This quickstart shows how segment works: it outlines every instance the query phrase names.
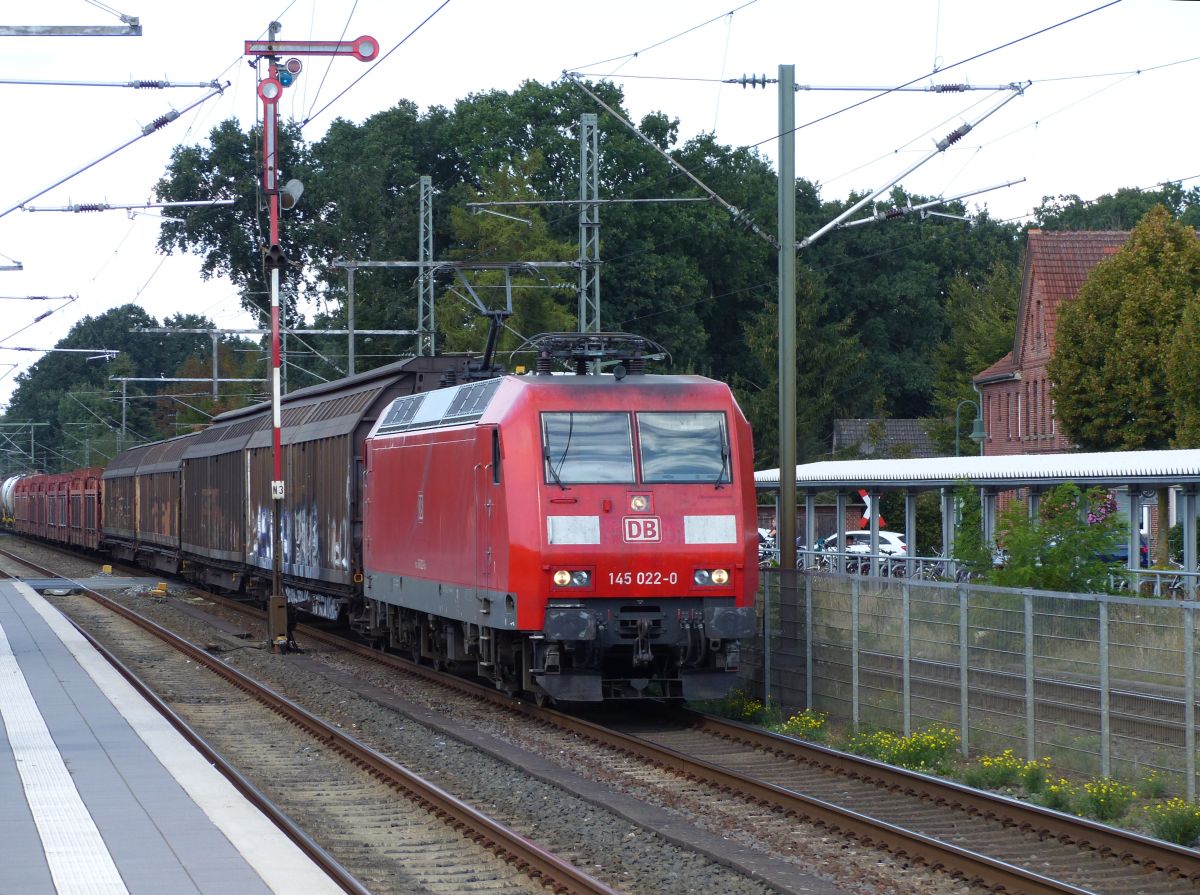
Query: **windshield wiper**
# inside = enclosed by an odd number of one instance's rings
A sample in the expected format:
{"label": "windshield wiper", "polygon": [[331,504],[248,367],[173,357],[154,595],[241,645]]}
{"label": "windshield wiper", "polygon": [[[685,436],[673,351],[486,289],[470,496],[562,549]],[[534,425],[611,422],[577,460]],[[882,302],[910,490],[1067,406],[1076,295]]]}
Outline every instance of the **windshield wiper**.
{"label": "windshield wiper", "polygon": [[559,486],[561,490],[566,490],[565,486],[562,482],[560,476],[551,459],[551,453],[550,448],[547,444],[543,449],[543,454],[549,473],[553,478],[554,482]]}
{"label": "windshield wiper", "polygon": [[714,483],[714,488],[719,490],[729,465],[729,452],[723,438],[721,444],[721,452],[722,464],[715,482]]}

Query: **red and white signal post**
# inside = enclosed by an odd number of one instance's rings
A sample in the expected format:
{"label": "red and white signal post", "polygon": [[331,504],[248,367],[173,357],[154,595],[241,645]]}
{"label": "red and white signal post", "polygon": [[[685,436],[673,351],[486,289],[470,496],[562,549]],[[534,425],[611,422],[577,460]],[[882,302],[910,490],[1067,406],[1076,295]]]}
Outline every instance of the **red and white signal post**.
{"label": "red and white signal post", "polygon": [[246,40],[244,54],[267,62],[267,75],[259,82],[257,92],[263,104],[263,189],[269,204],[269,245],[264,259],[271,274],[271,339],[272,343],[273,475],[271,490],[273,509],[273,570],[272,589],[268,604],[268,636],[273,652],[284,652],[288,641],[287,622],[287,601],[282,584],[282,504],[285,494],[281,455],[280,303],[279,298],[280,272],[286,261],[280,244],[279,227],[281,204],[284,209],[293,207],[304,189],[298,180],[291,180],[281,191],[278,185],[278,103],[285,87],[291,85],[302,69],[302,62],[295,57],[281,63],[281,56],[352,56],[365,63],[377,57],[379,46],[373,38],[365,36],[349,41],[281,41],[276,38],[281,27],[277,21],[269,24],[269,40]]}

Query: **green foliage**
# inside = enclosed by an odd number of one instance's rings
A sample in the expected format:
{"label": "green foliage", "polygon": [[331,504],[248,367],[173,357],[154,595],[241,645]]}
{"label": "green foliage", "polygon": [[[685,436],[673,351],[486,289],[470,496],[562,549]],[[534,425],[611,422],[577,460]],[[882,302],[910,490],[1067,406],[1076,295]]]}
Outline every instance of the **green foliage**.
{"label": "green foliage", "polygon": [[855,732],[848,737],[845,746],[847,751],[913,770],[930,773],[945,773],[949,768],[959,744],[958,732],[943,725],[935,724],[924,730],[917,731],[907,736],[901,736],[889,731],[867,731]]}
{"label": "green foliage", "polygon": [[1143,778],[1139,790],[1143,796],[1153,799],[1161,799],[1166,793],[1166,782],[1162,776],[1156,771],[1152,770]]}
{"label": "green foliage", "polygon": [[1172,219],[1168,209],[1156,205],[1134,228],[1129,240],[1116,255],[1095,267],[1076,299],[1059,309],[1055,352],[1047,368],[1054,383],[1055,415],[1067,437],[1086,450],[1162,449],[1177,444],[1200,443],[1200,411],[1195,410],[1200,387],[1200,351],[1193,341],[1200,331],[1196,312],[1184,313],[1200,291],[1200,243],[1192,229]]}
{"label": "green foliage", "polygon": [[773,712],[756,697],[741,689],[734,689],[720,700],[702,703],[699,708],[730,719],[750,724],[762,724],[770,722]]}
{"label": "green foliage", "polygon": [[1079,793],[1078,788],[1070,781],[1064,778],[1060,778],[1056,781],[1047,776],[1040,795],[1041,802],[1045,807],[1062,812],[1073,813]]}
{"label": "green foliage", "polygon": [[1127,784],[1108,777],[1084,783],[1077,796],[1076,806],[1082,814],[1104,822],[1113,822],[1124,816],[1132,803],[1138,796],[1137,792]]}
{"label": "green foliage", "polygon": [[1183,846],[1192,846],[1200,836],[1200,804],[1186,801],[1181,798],[1176,797],[1147,806],[1143,809],[1145,821],[1152,834],[1157,838]]}
{"label": "green foliage", "polygon": [[1003,567],[994,569],[988,576],[989,582],[1008,587],[1026,587],[1075,593],[1102,592],[1106,587],[1109,574],[1120,568],[1120,563],[1105,561],[1102,557],[1112,555],[1126,534],[1126,525],[1115,509],[1107,493],[1097,488],[1082,492],[1076,485],[1068,483],[1057,487],[1043,496],[1037,518],[1031,520],[1023,503],[1012,503],[1001,515],[997,528],[1008,558]]}
{"label": "green foliage", "polygon": [[1200,188],[1195,187],[1185,190],[1180,184],[1167,184],[1162,189],[1153,191],[1134,188],[1123,188],[1094,200],[1082,200],[1078,195],[1061,195],[1057,197],[1045,197],[1034,215],[1036,227],[1047,230],[1130,230],[1153,208],[1160,205],[1168,209],[1173,217],[1195,229],[1200,225]]}
{"label": "green foliage", "polygon": [[978,758],[976,764],[965,771],[963,777],[965,783],[971,787],[996,789],[1021,785],[1029,792],[1036,792],[1041,789],[1048,766],[1048,760],[1038,761],[1029,761],[1018,758],[1010,748],[997,755],[983,755]]}
{"label": "green foliage", "polygon": [[811,709],[806,709],[801,712],[793,714],[784,721],[773,728],[775,732],[804,739],[818,741],[825,739],[826,733],[824,729],[828,719],[827,713],[815,712]]}
{"label": "green foliage", "polygon": [[962,454],[975,453],[979,449],[969,438],[973,421],[979,410],[979,396],[972,387],[972,378],[1011,351],[1021,282],[1019,267],[1005,258],[997,258],[979,283],[962,273],[950,280],[946,302],[946,337],[938,348],[934,390],[934,407],[939,417],[947,422],[933,432],[946,454],[954,450],[955,438],[952,422],[959,410],[959,441]]}
{"label": "green foliage", "polygon": [[[157,321],[137,305],[129,304],[78,321],[56,347],[112,350],[118,352],[111,360],[91,358],[85,353],[48,353],[16,378],[16,387],[3,420],[9,423],[31,421],[49,423],[36,429],[35,466],[45,471],[103,464],[123,446],[176,434],[173,415],[161,406],[172,402],[155,400],[152,396],[165,393],[171,384],[136,381],[126,382],[122,407],[122,387],[113,377],[145,379],[177,376],[188,357],[207,357],[212,349],[210,339],[204,335],[146,333],[135,331],[159,326]],[[166,326],[180,328],[212,328],[211,322],[199,315],[177,314],[164,321]],[[211,376],[211,364],[193,375]]]}
{"label": "green foliage", "polygon": [[953,558],[960,568],[964,569],[974,576],[986,576],[992,571],[992,545],[986,542],[983,537],[982,510],[979,492],[966,480],[961,480],[956,483],[954,491],[956,505],[958,509],[958,518],[955,528]]}
{"label": "green foliage", "polygon": [[[578,119],[596,104],[573,84],[529,82],[512,91],[487,91],[423,112],[407,99],[359,123],[335,120],[322,139],[309,145],[290,124],[281,136],[281,172],[305,181],[305,198],[283,218],[283,248],[289,260],[284,295],[286,318],[296,322],[294,284],[302,279],[318,303],[315,326],[345,327],[348,308],[346,278],[335,259],[414,259],[418,247],[418,178],[425,173],[434,179],[434,257],[497,262],[577,258],[578,210],[570,206],[509,208],[534,226],[460,212],[466,202],[483,199],[569,199],[578,196]],[[897,417],[938,415],[933,399],[940,347],[948,332],[944,309],[951,282],[986,291],[990,268],[1017,264],[1018,230],[982,216],[973,228],[942,219],[908,219],[833,233],[802,252],[797,284],[798,456],[804,461],[827,452],[834,419],[882,413]],[[777,462],[777,256],[772,248],[711,202],[606,204],[602,213],[601,327],[639,332],[662,343],[672,353],[673,370],[703,373],[730,382],[755,429],[760,464]],[[156,191],[162,199],[235,198],[233,209],[181,209],[182,222],[163,226],[160,248],[201,254],[205,272],[229,274],[248,308],[263,308],[267,289],[262,259],[266,218],[259,187],[260,137],[226,121],[213,130],[206,145],[179,146]],[[642,119],[642,131],[764,229],[773,229],[777,178],[756,150],[724,146],[710,133],[679,143],[679,122],[661,111]],[[696,188],[607,113],[600,113],[600,196],[617,199],[695,199]],[[520,280],[502,350],[539,330],[575,327],[577,276],[543,272],[544,281]],[[375,329],[415,327],[417,277],[412,269],[362,270],[355,280],[356,326]],[[437,318],[443,346],[479,351],[486,329],[458,294],[465,290],[441,276],[436,283]],[[812,182],[796,181],[798,230],[812,233],[853,201],[823,202]],[[374,337],[358,354],[360,371],[412,349],[412,337]],[[312,339],[330,361],[313,360],[313,377],[336,378],[345,340]],[[965,309],[953,352],[973,364],[977,349]],[[604,81],[592,87],[615,109],[624,105],[620,89]],[[494,304],[498,274],[477,275],[478,293]],[[922,201],[896,190],[892,202]]]}

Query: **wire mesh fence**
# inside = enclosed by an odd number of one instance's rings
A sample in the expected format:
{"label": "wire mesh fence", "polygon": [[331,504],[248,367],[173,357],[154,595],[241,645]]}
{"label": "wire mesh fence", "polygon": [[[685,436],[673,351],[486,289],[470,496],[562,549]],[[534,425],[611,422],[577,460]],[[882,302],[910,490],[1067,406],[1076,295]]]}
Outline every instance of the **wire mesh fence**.
{"label": "wire mesh fence", "polygon": [[971,583],[925,581],[819,572],[765,571],[758,603],[764,634],[743,645],[742,687],[788,712],[809,707],[846,723],[911,732],[939,722],[958,730],[964,753],[1012,750],[1030,760],[1049,758],[1055,767],[1085,774],[1136,779],[1154,771],[1194,799],[1196,792],[1196,602],[1007,589]]}

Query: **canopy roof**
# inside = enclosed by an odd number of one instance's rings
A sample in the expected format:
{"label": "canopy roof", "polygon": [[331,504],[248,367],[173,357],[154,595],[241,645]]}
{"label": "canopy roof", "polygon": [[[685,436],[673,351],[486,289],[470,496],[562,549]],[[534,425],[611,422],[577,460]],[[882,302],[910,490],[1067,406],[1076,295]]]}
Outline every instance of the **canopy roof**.
{"label": "canopy roof", "polygon": [[[829,461],[798,465],[796,469],[796,489],[868,488],[873,486],[883,490],[910,488],[920,490],[954,486],[959,480],[965,479],[976,485],[1012,488],[1027,486],[1053,486],[1067,482],[1103,486],[1200,483],[1200,449],[1093,453],[1036,454],[986,457],[982,456]],[[777,468],[755,472],[756,484],[759,489],[778,490],[780,473]]]}

